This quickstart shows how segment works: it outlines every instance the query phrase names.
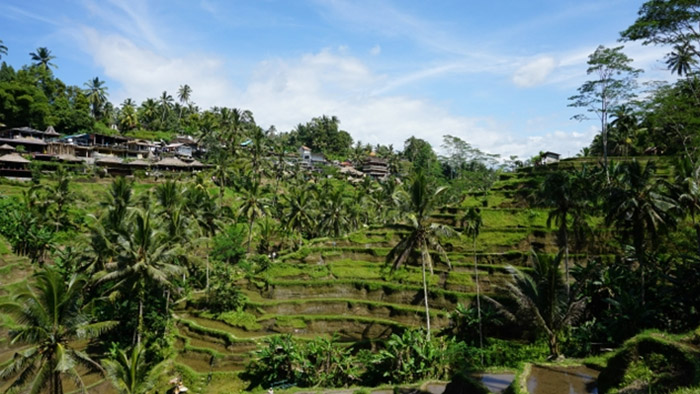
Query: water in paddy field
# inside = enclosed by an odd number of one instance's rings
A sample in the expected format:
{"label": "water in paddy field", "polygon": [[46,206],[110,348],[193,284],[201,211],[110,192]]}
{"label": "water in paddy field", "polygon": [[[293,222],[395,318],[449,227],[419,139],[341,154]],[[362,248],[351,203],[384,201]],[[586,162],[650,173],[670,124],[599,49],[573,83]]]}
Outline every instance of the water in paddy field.
{"label": "water in paddy field", "polygon": [[514,374],[504,373],[483,373],[476,376],[481,382],[490,392],[495,393],[500,393],[504,391],[512,382],[514,378]]}
{"label": "water in paddy field", "polygon": [[543,366],[533,365],[527,380],[527,386],[529,394],[597,394],[596,380],[598,376],[599,372],[589,368],[581,366],[573,367]]}

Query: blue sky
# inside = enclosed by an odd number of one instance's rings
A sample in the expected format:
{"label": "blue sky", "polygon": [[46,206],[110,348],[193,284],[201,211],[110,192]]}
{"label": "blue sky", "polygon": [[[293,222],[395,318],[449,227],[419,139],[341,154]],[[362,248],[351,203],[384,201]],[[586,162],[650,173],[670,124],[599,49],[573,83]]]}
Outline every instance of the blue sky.
{"label": "blue sky", "polygon": [[[107,81],[109,99],[117,105],[129,96],[138,102],[166,90],[175,97],[179,85],[188,84],[193,88],[192,100],[202,108],[225,106],[251,110],[260,125],[286,131],[321,114],[338,115],[343,129],[362,142],[390,144],[399,149],[411,135],[428,140],[438,151],[444,134],[455,135],[486,151],[525,158],[548,149],[571,157],[588,144],[600,126],[594,121],[580,122],[569,119],[580,110],[567,107],[567,99],[586,78],[586,58],[599,45],[616,46],[619,33],[633,22],[642,1],[627,0],[553,1],[429,1],[259,0],[255,1],[199,0],[140,1],[120,0],[4,0],[0,5],[0,36],[10,53],[2,59],[17,67],[30,62],[28,54],[43,45],[51,50],[58,68],[54,72],[67,83],[80,86],[95,75]],[[634,65],[645,70],[641,81],[672,79],[661,60],[668,49],[625,42],[625,52],[636,61]]]}

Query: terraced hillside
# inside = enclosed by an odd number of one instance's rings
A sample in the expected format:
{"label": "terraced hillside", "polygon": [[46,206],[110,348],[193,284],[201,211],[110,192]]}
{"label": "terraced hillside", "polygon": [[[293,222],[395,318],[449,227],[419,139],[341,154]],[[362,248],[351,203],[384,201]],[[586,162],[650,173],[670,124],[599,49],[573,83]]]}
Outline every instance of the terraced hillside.
{"label": "terraced hillside", "polygon": [[[296,251],[281,254],[261,273],[237,282],[247,299],[243,310],[216,314],[199,308],[198,294],[177,303],[175,329],[176,367],[185,379],[192,392],[233,392],[245,387],[237,375],[250,359],[250,352],[267,337],[286,333],[304,339],[335,336],[341,342],[368,346],[408,327],[422,327],[425,323],[421,270],[417,264],[409,264],[391,273],[385,262],[387,254],[404,234],[400,228],[388,225],[370,227],[341,238],[314,239]],[[480,288],[486,294],[497,295],[498,288],[507,278],[506,266],[511,265],[525,267],[530,249],[553,253],[557,251],[554,230],[547,227],[547,210],[529,206],[524,198],[540,182],[545,170],[503,173],[486,195],[469,195],[457,206],[445,207],[432,215],[434,221],[451,225],[460,230],[460,219],[470,207],[480,207],[483,224],[475,245],[465,235],[444,242],[452,269],[435,254],[435,272],[428,277],[432,330],[439,330],[449,325],[449,315],[459,303],[468,305],[475,295],[474,256],[478,262]],[[20,285],[29,272],[29,263],[11,254],[5,244],[0,269],[8,275],[0,275],[0,297],[6,297],[12,287]],[[7,344],[0,340],[0,362],[6,356]],[[582,161],[562,162],[560,166],[582,166]],[[600,225],[600,218],[593,218],[591,224]]]}
{"label": "terraced hillside", "polygon": [[[240,282],[248,299],[243,312],[214,314],[198,309],[195,302],[180,305],[178,312],[178,363],[182,370],[201,374],[195,379],[206,380],[243,370],[250,352],[265,337],[288,333],[300,338],[335,335],[341,342],[354,343],[380,340],[407,327],[420,327],[425,325],[421,270],[415,263],[391,272],[385,263],[386,256],[403,234],[398,228],[390,226],[375,226],[339,239],[316,239],[295,252],[281,255],[261,274]],[[432,215],[435,221],[452,225],[459,230],[459,220],[469,206],[480,206],[484,224],[474,250],[470,239],[463,236],[445,242],[452,269],[435,254],[435,274],[428,277],[432,327],[438,331],[449,324],[449,314],[460,303],[469,305],[475,295],[474,251],[478,260],[480,288],[492,296],[507,277],[506,265],[524,266],[527,260],[528,251],[533,248],[548,252],[556,251],[554,233],[546,225],[547,211],[531,208],[516,199],[534,174],[503,175],[487,196],[468,196],[459,207],[448,207]]]}

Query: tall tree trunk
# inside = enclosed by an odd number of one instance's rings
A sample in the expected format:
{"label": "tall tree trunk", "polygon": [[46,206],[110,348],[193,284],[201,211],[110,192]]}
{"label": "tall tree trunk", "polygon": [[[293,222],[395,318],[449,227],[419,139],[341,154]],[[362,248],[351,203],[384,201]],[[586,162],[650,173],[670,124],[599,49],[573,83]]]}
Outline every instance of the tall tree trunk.
{"label": "tall tree trunk", "polygon": [[696,223],[695,222],[694,227],[696,233],[696,237],[698,250],[698,256],[700,256],[700,223]]}
{"label": "tall tree trunk", "polygon": [[63,390],[62,383],[60,375],[60,372],[54,371],[53,373],[52,371],[51,384],[51,393],[54,394],[63,394]]}
{"label": "tall tree trunk", "polygon": [[209,289],[210,281],[210,263],[208,255],[207,254],[206,261],[206,273],[205,271],[206,279],[205,290],[207,290]]}
{"label": "tall tree trunk", "polygon": [[[566,290],[567,302],[570,302],[570,284],[569,263],[570,265],[569,258],[569,251],[568,234],[568,230],[566,226],[566,221],[563,226],[563,235],[562,233],[565,256],[564,254],[565,270],[565,282]],[[564,217],[565,222],[567,217]]]}
{"label": "tall tree trunk", "polygon": [[422,254],[422,274],[423,284],[424,298],[426,313],[426,318],[427,338],[428,342],[430,339],[431,330],[430,319],[429,307],[427,287],[426,272],[426,262],[425,253],[428,252],[424,249],[421,254]]}
{"label": "tall tree trunk", "polygon": [[[480,300],[480,288],[478,270],[478,261],[476,249],[476,236],[474,236],[473,239],[474,268],[476,289],[477,312],[478,318],[479,342],[480,350],[483,350],[483,337],[482,320]],[[482,366],[484,365],[484,357],[483,352],[480,352],[480,355]]]}
{"label": "tall tree trunk", "polygon": [[143,327],[143,296],[141,296],[139,300],[139,304],[138,321],[136,331],[136,344],[138,347],[141,343],[141,339]]}
{"label": "tall tree trunk", "polygon": [[643,230],[639,229],[639,226],[635,225],[634,234],[634,243],[635,253],[638,261],[641,279],[641,303],[644,307],[645,303],[645,268],[646,264],[645,260],[644,241],[644,235]]}
{"label": "tall tree trunk", "polygon": [[247,250],[247,254],[250,255],[251,244],[252,238],[252,231],[253,219],[252,217],[249,221],[248,241]]}

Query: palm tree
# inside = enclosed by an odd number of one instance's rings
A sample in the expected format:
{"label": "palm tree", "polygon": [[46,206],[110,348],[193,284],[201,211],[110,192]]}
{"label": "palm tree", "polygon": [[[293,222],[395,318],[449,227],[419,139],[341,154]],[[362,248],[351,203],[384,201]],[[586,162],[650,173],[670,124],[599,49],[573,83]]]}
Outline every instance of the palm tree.
{"label": "palm tree", "polygon": [[265,215],[267,211],[267,207],[268,203],[267,199],[263,197],[263,192],[260,181],[256,179],[249,179],[246,183],[242,195],[237,199],[240,203],[237,212],[238,217],[245,217],[248,223],[248,232],[247,253],[250,254],[252,242],[252,232],[253,224],[256,219]]}
{"label": "palm tree", "polygon": [[291,188],[287,193],[282,194],[282,202],[285,207],[282,222],[283,226],[289,230],[295,231],[302,235],[306,229],[307,233],[313,228],[314,220],[314,216],[317,204],[309,190],[303,186]]}
{"label": "palm tree", "polygon": [[490,299],[506,317],[513,321],[526,321],[546,333],[550,350],[550,358],[556,358],[560,355],[558,338],[561,332],[580,317],[585,307],[586,300],[582,298],[575,301],[567,294],[567,287],[564,282],[559,268],[561,264],[563,252],[559,252],[556,256],[536,254],[532,252],[531,259],[533,267],[532,274],[528,275],[512,267],[508,267],[513,280],[506,285],[506,290],[518,307],[512,312],[496,301]]}
{"label": "palm tree", "polygon": [[[482,217],[479,209],[472,207],[467,212],[461,220],[464,233],[472,238],[474,263],[474,269],[476,290],[477,312],[479,335],[479,339],[480,349],[483,348],[483,337],[481,312],[480,289],[478,270],[478,262],[476,246],[476,240],[480,232],[482,224]],[[482,365],[483,363],[483,353],[482,355]]]}
{"label": "palm tree", "polygon": [[[7,45],[6,47],[1,39],[0,41],[0,55],[7,55],[8,54],[8,50]],[[1,59],[1,56],[0,57]]]}
{"label": "palm tree", "polygon": [[169,112],[170,109],[174,101],[172,96],[167,93],[167,91],[163,91],[163,92],[159,100],[159,102],[161,107],[162,115],[161,122],[164,122],[166,113]]}
{"label": "palm tree", "polygon": [[320,198],[323,202],[320,214],[319,227],[321,231],[330,236],[338,237],[346,233],[350,226],[347,202],[343,198],[344,194],[342,189],[338,189],[325,194]]}
{"label": "palm tree", "polygon": [[[178,90],[178,98],[181,104],[185,105],[188,104],[191,96],[192,90],[190,86],[186,84],[185,85],[181,85]],[[182,111],[183,107],[181,107],[180,110],[178,119],[182,118]]]}
{"label": "palm tree", "polygon": [[561,171],[556,171],[548,174],[541,185],[540,192],[540,199],[545,205],[553,207],[548,214],[547,225],[549,228],[553,223],[559,226],[558,235],[559,248],[564,251],[565,279],[565,285],[567,289],[567,295],[569,292],[569,261],[568,218],[570,212],[576,204],[575,185],[573,185],[572,178],[567,172]]}
{"label": "palm tree", "polygon": [[629,162],[623,162],[613,168],[613,182],[608,188],[606,198],[606,224],[616,226],[626,239],[632,238],[641,278],[641,300],[643,305],[645,300],[645,278],[647,237],[653,242],[657,240],[659,232],[674,224],[672,212],[676,207],[674,201],[665,194],[667,188],[662,181],[654,179],[656,167],[654,162],[650,161],[644,166],[635,160]]}
{"label": "palm tree", "polygon": [[68,213],[66,209],[69,204],[76,199],[76,194],[70,190],[70,185],[71,177],[70,175],[63,166],[58,166],[57,170],[54,173],[54,177],[55,183],[51,186],[49,186],[48,195],[49,200],[56,205],[54,219],[57,232],[62,226],[67,224],[69,220]]}
{"label": "palm tree", "polygon": [[454,236],[454,230],[445,224],[430,223],[430,216],[439,200],[440,196],[446,191],[446,187],[441,187],[434,189],[423,172],[419,172],[414,175],[410,188],[410,199],[405,208],[408,215],[408,224],[402,224],[401,227],[409,232],[389,253],[386,258],[387,263],[391,264],[391,270],[393,271],[401,267],[409,258],[414,250],[419,250],[421,257],[423,291],[426,313],[427,338],[430,339],[430,319],[426,272],[426,266],[433,275],[433,265],[430,249],[438,252],[450,268],[452,268],[446,253],[441,244],[441,238]]}
{"label": "palm tree", "polygon": [[83,303],[83,290],[86,279],[75,274],[65,279],[55,270],[46,267],[34,275],[35,283],[32,287],[17,295],[13,301],[0,305],[3,311],[15,317],[18,325],[10,331],[10,340],[12,344],[23,344],[24,348],[16,352],[14,358],[8,362],[0,372],[0,380],[7,382],[14,378],[7,391],[20,390],[33,393],[44,392],[63,394],[62,378],[67,375],[84,391],[85,387],[78,371],[79,366],[98,371],[100,366],[84,352],[74,348],[75,342],[93,339],[117,325],[116,321],[93,322]]}
{"label": "palm tree", "polygon": [[131,99],[126,99],[122,105],[121,110],[119,114],[119,125],[121,130],[131,130],[137,127],[139,123],[137,114],[135,106]]}
{"label": "palm tree", "polygon": [[666,66],[667,64],[668,69],[680,76],[687,75],[692,72],[693,66],[697,65],[697,59],[695,59],[695,51],[693,45],[687,42],[674,46],[673,51],[667,55]]}
{"label": "palm tree", "polygon": [[117,297],[128,294],[138,300],[138,321],[134,336],[134,343],[140,344],[143,331],[143,309],[148,290],[158,287],[168,289],[172,286],[170,280],[182,271],[180,266],[173,264],[174,259],[180,252],[180,248],[176,247],[169,243],[166,235],[157,225],[149,209],[135,208],[130,221],[127,225],[127,230],[119,237],[117,246],[118,254],[116,261],[106,264],[106,271],[98,278],[97,283],[115,282],[110,291],[110,297]]}
{"label": "palm tree", "polygon": [[155,99],[149,98],[142,103],[139,109],[139,117],[142,121],[148,127],[152,127],[157,115],[157,111],[158,105]]}
{"label": "palm tree", "polygon": [[108,88],[105,86],[105,81],[101,81],[98,76],[83,84],[86,88],[84,92],[92,108],[92,116],[96,119],[100,116],[103,111],[103,107],[107,101],[107,92]]}
{"label": "palm tree", "polygon": [[56,57],[51,55],[51,51],[44,47],[40,47],[34,52],[30,53],[31,60],[35,62],[35,66],[39,66],[48,71],[50,66],[56,68],[58,67],[53,63],[50,62]]}
{"label": "palm tree", "polygon": [[146,352],[144,347],[140,345],[136,345],[132,348],[130,357],[122,350],[118,348],[114,359],[106,359],[102,360],[102,364],[106,372],[107,377],[120,394],[144,394],[150,391],[156,383],[158,379],[158,375],[162,374],[162,370],[167,362],[162,362],[154,366],[150,365],[146,359]]}
{"label": "palm tree", "polygon": [[700,257],[700,224],[696,218],[700,212],[700,166],[694,167],[692,161],[685,157],[678,160],[674,167],[676,172],[674,185],[678,203],[686,212],[690,214],[693,226],[696,233],[697,252]]}

